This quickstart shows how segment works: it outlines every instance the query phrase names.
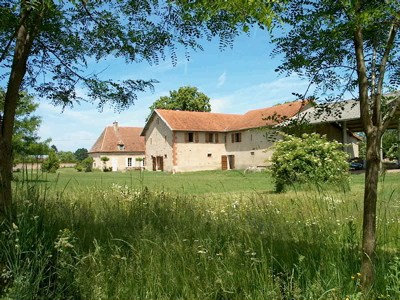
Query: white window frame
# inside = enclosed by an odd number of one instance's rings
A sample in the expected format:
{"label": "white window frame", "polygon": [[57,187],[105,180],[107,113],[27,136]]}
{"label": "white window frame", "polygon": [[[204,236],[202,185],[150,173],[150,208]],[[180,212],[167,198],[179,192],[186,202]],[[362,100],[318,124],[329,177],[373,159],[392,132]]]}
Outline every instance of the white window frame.
{"label": "white window frame", "polygon": [[132,167],[132,163],[133,159],[132,157],[128,157],[127,160],[127,167]]}

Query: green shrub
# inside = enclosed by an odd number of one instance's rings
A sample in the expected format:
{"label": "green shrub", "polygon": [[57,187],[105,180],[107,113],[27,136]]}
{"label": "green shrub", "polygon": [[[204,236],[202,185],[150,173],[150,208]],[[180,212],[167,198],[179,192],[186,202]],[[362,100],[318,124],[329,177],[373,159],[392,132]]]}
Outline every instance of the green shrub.
{"label": "green shrub", "polygon": [[76,165],[75,168],[78,172],[82,172],[83,171],[83,167],[80,163]]}
{"label": "green shrub", "polygon": [[93,166],[93,161],[94,161],[92,157],[88,157],[84,159],[81,163],[82,167],[85,172],[92,172]]}
{"label": "green shrub", "polygon": [[279,192],[283,191],[287,185],[291,185],[297,183],[314,183],[318,184],[327,182],[334,183],[339,183],[348,186],[349,179],[348,154],[342,151],[342,144],[336,141],[328,141],[325,136],[313,133],[314,134],[304,134],[300,137],[285,135],[283,140],[276,143],[275,151],[272,157],[272,174],[274,178],[276,191]]}
{"label": "green shrub", "polygon": [[60,162],[55,151],[50,151],[49,154],[48,158],[44,160],[41,167],[42,169],[42,171],[47,172],[54,173],[58,170],[60,166]]}

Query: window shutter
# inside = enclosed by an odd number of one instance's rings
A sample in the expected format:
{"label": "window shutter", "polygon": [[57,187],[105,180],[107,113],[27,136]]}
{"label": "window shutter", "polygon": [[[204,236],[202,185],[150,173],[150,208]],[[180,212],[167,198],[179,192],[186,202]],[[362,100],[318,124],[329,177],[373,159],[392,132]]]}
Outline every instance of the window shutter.
{"label": "window shutter", "polygon": [[195,142],[198,143],[199,141],[199,132],[195,132],[194,135],[195,133]]}
{"label": "window shutter", "polygon": [[205,142],[208,143],[210,142],[209,137],[210,135],[207,131],[205,134]]}
{"label": "window shutter", "polygon": [[187,132],[183,133],[185,134],[185,143],[188,143],[189,141],[189,133]]}
{"label": "window shutter", "polygon": [[231,142],[234,143],[235,141],[235,137],[233,132],[231,135]]}
{"label": "window shutter", "polygon": [[238,142],[241,142],[241,132],[239,132],[238,135]]}
{"label": "window shutter", "polygon": [[219,143],[219,133],[215,133],[215,143]]}

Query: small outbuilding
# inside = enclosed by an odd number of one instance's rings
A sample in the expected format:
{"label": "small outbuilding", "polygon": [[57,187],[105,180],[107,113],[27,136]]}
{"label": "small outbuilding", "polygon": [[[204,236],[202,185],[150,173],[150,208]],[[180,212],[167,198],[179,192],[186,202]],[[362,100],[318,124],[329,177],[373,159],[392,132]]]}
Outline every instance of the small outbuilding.
{"label": "small outbuilding", "polygon": [[121,171],[133,169],[141,169],[144,167],[145,147],[144,137],[140,136],[143,128],[137,127],[119,127],[118,122],[114,122],[112,126],[107,126],[103,131],[89,152],[89,156],[94,159],[93,168],[114,171]]}

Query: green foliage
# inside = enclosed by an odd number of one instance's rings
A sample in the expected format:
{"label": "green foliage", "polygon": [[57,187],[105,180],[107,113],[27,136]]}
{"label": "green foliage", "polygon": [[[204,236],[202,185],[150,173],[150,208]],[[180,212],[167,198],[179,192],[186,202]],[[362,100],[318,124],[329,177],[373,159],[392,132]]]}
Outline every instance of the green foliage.
{"label": "green foliage", "polygon": [[104,156],[103,156],[102,155],[101,160],[104,164],[111,159],[108,158],[110,157]]}
{"label": "green foliage", "polygon": [[349,166],[347,161],[348,155],[342,149],[342,145],[336,141],[329,142],[324,135],[322,138],[319,134],[303,134],[301,138],[284,134],[283,140],[276,143],[274,152],[272,158],[272,174],[275,180],[276,191],[281,192],[288,186],[298,183],[309,183],[313,184],[330,183],[342,184],[344,186],[348,186],[349,182]]}
{"label": "green foliage", "polygon": [[[38,107],[38,103],[34,103],[34,97],[25,92],[21,92],[19,98],[17,105],[12,144],[14,157],[18,158],[18,157],[22,156],[31,155],[29,150],[35,143],[39,143],[38,140],[37,132],[41,122],[41,118],[34,115],[34,114]],[[4,106],[5,94],[4,90],[0,88],[0,117],[4,112]]]}
{"label": "green foliage", "polygon": [[69,151],[59,151],[58,150],[57,155],[61,163],[75,163],[77,160],[73,152]]}
{"label": "green foliage", "polygon": [[57,149],[56,145],[52,144],[54,145],[51,145],[51,149],[55,152],[57,153],[58,151],[58,147]]}
{"label": "green foliage", "polygon": [[60,163],[58,158],[57,155],[54,150],[51,150],[49,153],[48,158],[43,161],[42,166],[42,171],[52,173],[54,173],[59,169]]}
{"label": "green foliage", "polygon": [[85,160],[88,156],[88,150],[85,148],[80,148],[76,150],[74,154],[76,159],[76,160],[81,161]]}
{"label": "green foliage", "polygon": [[[377,82],[372,80],[373,75],[377,78],[381,74],[379,62],[384,55],[391,23],[398,19],[398,12],[400,8],[400,4],[397,0],[382,1],[378,0],[368,1],[352,1],[311,1],[295,0],[286,2],[285,9],[280,10],[279,17],[275,21],[275,35],[273,42],[277,45],[274,54],[283,55],[283,63],[278,67],[277,72],[289,74],[295,73],[304,78],[308,78],[315,87],[314,95],[334,95],[326,100],[341,99],[345,92],[358,92],[357,67],[355,51],[354,34],[357,28],[361,28],[364,46],[364,58],[376,56],[376,65],[371,61],[367,61],[368,84],[371,89],[373,83],[377,89]],[[391,50],[391,56],[385,69],[385,76],[384,81],[388,89],[397,89],[399,84],[398,75],[400,68],[400,44],[396,42]],[[300,95],[304,98],[310,95]]]}
{"label": "green foliage", "polygon": [[161,97],[150,106],[151,114],[156,109],[182,110],[183,111],[196,111],[209,112],[211,111],[210,98],[195,87],[185,86],[181,87],[177,90],[170,91],[170,95]]}
{"label": "green foliage", "polygon": [[78,172],[82,172],[83,171],[83,167],[82,164],[78,163],[79,164],[76,164],[75,168]]}
{"label": "green foliage", "polygon": [[383,135],[382,140],[382,144],[383,156],[386,158],[393,160],[398,159],[400,156],[400,149],[399,144],[400,146],[399,134],[398,130],[387,130]]}
{"label": "green foliage", "polygon": [[[1,50],[0,66],[6,74],[10,73],[16,37],[15,32],[19,24],[23,24],[33,40],[24,81],[26,85],[35,90],[42,96],[49,98],[55,104],[70,106],[83,98],[77,93],[77,88],[84,88],[87,92],[84,98],[90,101],[96,101],[101,108],[107,103],[119,109],[126,108],[137,99],[137,93],[151,90],[157,81],[153,79],[128,79],[120,81],[109,79],[101,72],[87,75],[88,60],[98,61],[111,56],[123,58],[129,63],[146,61],[152,64],[156,64],[170,56],[173,65],[177,64],[177,46],[184,47],[187,58],[190,49],[202,49],[199,40],[205,38],[210,39],[214,36],[220,36],[221,46],[230,44],[241,28],[243,23],[247,21],[245,17],[237,18],[242,12],[238,9],[219,13],[218,7],[214,7],[212,13],[208,14],[197,12],[201,9],[205,13],[209,6],[198,6],[191,8],[183,3],[172,1],[146,0],[58,1],[36,1],[0,0],[0,10],[2,18],[0,29],[0,44],[6,46]],[[36,80],[40,75],[49,76],[51,80]],[[22,12],[28,12],[25,19],[22,19]]]}
{"label": "green foliage", "polygon": [[82,166],[84,171],[87,172],[91,172],[93,168],[93,163],[94,159],[92,157],[88,157],[86,158],[80,163]]}

